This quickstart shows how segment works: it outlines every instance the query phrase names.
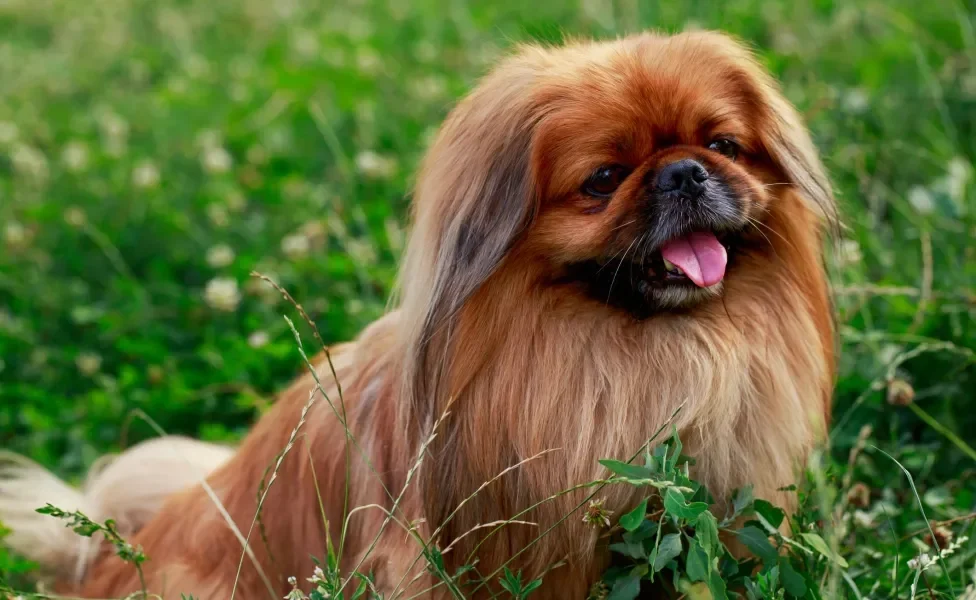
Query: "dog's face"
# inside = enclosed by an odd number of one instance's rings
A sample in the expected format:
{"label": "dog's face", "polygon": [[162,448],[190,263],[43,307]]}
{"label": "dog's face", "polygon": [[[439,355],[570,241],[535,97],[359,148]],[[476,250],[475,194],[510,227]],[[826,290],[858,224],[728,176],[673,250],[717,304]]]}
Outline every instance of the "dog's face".
{"label": "dog's face", "polygon": [[690,306],[721,294],[725,277],[735,277],[733,259],[755,239],[762,240],[765,213],[776,199],[776,187],[790,185],[770,154],[768,119],[775,118],[765,101],[764,91],[735,53],[710,38],[646,38],[623,51],[589,54],[540,85],[548,106],[534,133],[531,164],[539,202],[537,213],[526,234],[526,243],[551,262],[553,275],[581,283],[593,299],[645,315],[658,310]]}
{"label": "dog's face", "polygon": [[415,230],[402,273],[405,307],[416,316],[416,339],[429,339],[445,320],[454,317],[477,290],[498,294],[483,286],[501,269],[535,285],[559,286],[601,311],[626,311],[637,317],[692,307],[721,296],[743,273],[761,282],[764,256],[779,254],[774,260],[798,262],[775,271],[802,278],[808,272],[811,286],[823,285],[807,256],[768,252],[770,239],[819,250],[822,223],[836,219],[831,188],[805,126],[769,76],[740,44],[721,34],[701,32],[668,36],[646,34],[608,42],[571,44],[558,48],[527,47],[497,67],[449,116],[425,161],[415,194]]}

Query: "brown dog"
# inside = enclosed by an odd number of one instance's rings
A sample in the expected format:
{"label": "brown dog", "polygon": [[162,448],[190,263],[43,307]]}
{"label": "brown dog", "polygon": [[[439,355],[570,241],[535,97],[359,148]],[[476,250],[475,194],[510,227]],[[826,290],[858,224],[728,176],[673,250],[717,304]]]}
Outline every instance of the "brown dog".
{"label": "brown dog", "polygon": [[[289,576],[308,577],[330,534],[336,545],[346,524],[342,571],[373,571],[378,591],[411,597],[437,582],[422,574],[419,543],[405,528],[443,548],[447,572],[473,561],[488,585],[465,587],[467,598],[487,597],[501,564],[528,546],[510,566],[537,576],[559,561],[533,598],[582,598],[607,560],[597,532],[574,515],[533,544],[536,537],[576,507],[586,490],[560,495],[502,527],[487,527],[571,486],[606,476],[597,459],[629,457],[682,406],[675,422],[697,464],[694,474],[719,498],[750,482],[758,495],[791,507],[792,499],[778,489],[791,483],[827,424],[833,379],[834,337],[822,251],[825,227],[836,220],[832,190],[807,132],[772,80],[740,45],[718,33],[689,33],[670,37],[648,34],[607,42],[574,42],[558,48],[526,46],[498,66],[449,116],[424,163],[415,194],[414,228],[401,273],[401,307],[367,328],[356,342],[332,350],[343,402],[324,360],[316,365],[327,403],[310,375],[296,382],[252,431],[233,458],[200,485],[177,492],[133,537],[151,559],[144,566],[149,590],[170,599],[191,593],[199,599],[282,597]],[[92,597],[117,597],[140,589],[135,569],[111,556],[95,563],[73,592]],[[278,468],[261,511],[265,542],[254,524],[259,488],[302,417],[300,434]],[[605,506],[620,516],[640,499],[631,487],[606,488]],[[249,549],[238,574],[243,539],[250,533]],[[551,449],[490,482],[508,467]],[[422,597],[446,596],[442,585]]]}

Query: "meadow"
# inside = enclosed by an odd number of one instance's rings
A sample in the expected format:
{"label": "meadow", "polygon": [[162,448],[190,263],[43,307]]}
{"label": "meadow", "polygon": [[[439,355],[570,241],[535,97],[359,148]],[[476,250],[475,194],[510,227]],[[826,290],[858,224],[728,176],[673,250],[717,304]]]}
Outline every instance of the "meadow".
{"label": "meadow", "polygon": [[[312,335],[279,293],[249,273],[256,270],[274,279],[300,301],[327,342],[347,340],[385,311],[404,242],[413,171],[443,116],[498,57],[519,40],[557,41],[568,35],[610,36],[647,29],[720,28],[750,42],[806,118],[835,185],[845,224],[828,257],[838,313],[840,360],[829,449],[817,474],[819,528],[846,565],[835,598],[976,598],[976,500],[976,4],[973,0],[623,1],[465,2],[461,0],[209,0],[7,0],[0,3],[0,448],[26,455],[75,481],[98,456],[155,435],[144,414],[168,432],[221,441],[238,440],[284,384],[305,368],[284,315],[292,317],[309,341]],[[0,580],[22,589],[32,566],[0,548]],[[909,560],[938,554],[934,544],[954,550],[928,567]]]}

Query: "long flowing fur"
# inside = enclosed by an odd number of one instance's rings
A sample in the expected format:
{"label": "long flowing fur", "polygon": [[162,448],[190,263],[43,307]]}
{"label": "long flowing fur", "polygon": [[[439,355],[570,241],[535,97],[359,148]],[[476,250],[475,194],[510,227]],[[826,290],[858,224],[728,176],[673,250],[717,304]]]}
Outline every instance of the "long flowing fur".
{"label": "long flowing fur", "polygon": [[[449,116],[423,165],[416,190],[412,233],[400,277],[400,307],[367,328],[358,339],[315,359],[315,372],[297,380],[253,429],[232,459],[207,478],[219,504],[199,486],[175,494],[133,538],[152,559],[145,566],[150,591],[172,599],[184,593],[203,599],[280,597],[288,591],[288,576],[306,577],[329,543],[343,543],[342,571],[373,572],[378,590],[419,592],[437,581],[425,575],[415,534],[443,549],[448,573],[477,558],[477,572],[486,577],[519,552],[512,567],[547,576],[537,598],[582,598],[608,557],[596,534],[571,512],[585,494],[560,491],[606,475],[596,460],[631,456],[680,407],[675,423],[698,463],[696,474],[721,501],[735,487],[752,483],[758,495],[792,507],[793,497],[779,489],[790,484],[826,428],[833,377],[833,326],[822,257],[823,231],[837,218],[829,182],[799,117],[747,51],[725,35],[701,33],[669,37],[642,35],[605,43],[575,42],[559,48],[524,47],[494,70]],[[760,244],[738,256],[720,297],[641,320],[552,280],[562,259],[585,253],[606,236],[612,211],[630,210],[624,199],[600,217],[582,217],[557,199],[560,179],[590,163],[594,145],[612,145],[612,129],[639,145],[646,130],[683,132],[698,125],[697,105],[721,115],[738,114],[759,158],[740,166],[762,183],[752,201]],[[139,589],[134,569],[111,556],[99,560],[83,583],[63,590],[91,597],[116,597]],[[632,490],[607,488],[605,506],[621,515],[638,500]],[[499,529],[483,525],[505,520],[550,495],[556,497]],[[449,597],[443,585],[426,594],[433,598]],[[489,597],[484,586],[469,598]],[[342,394],[330,376],[334,365]]]}

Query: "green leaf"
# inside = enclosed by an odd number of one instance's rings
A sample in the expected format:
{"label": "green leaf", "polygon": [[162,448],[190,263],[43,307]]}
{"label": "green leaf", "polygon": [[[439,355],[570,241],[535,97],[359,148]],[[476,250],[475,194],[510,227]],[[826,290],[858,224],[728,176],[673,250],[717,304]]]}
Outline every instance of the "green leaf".
{"label": "green leaf", "polygon": [[679,461],[683,447],[683,445],[678,436],[677,428],[672,424],[673,435],[672,433],[672,442],[671,453],[665,463],[665,472],[670,474],[674,471]]}
{"label": "green leaf", "polygon": [[725,582],[718,573],[718,572],[712,569],[707,581],[709,589],[711,592],[714,600],[727,600],[728,596]]}
{"label": "green leaf", "polygon": [[647,560],[647,553],[642,543],[634,543],[622,542],[609,545],[610,550],[631,558],[639,560]]}
{"label": "green leaf", "polygon": [[786,557],[781,557],[779,562],[780,572],[780,578],[781,582],[788,593],[800,599],[807,594],[807,588],[806,583],[801,575],[794,570]]}
{"label": "green leaf", "polygon": [[632,543],[638,544],[656,535],[656,533],[659,526],[657,522],[644,519],[639,525],[635,531],[631,532],[627,532],[622,535],[623,542]]}
{"label": "green leaf", "polygon": [[645,499],[633,510],[620,517],[619,522],[620,526],[625,530],[629,532],[635,531],[645,519],[647,508],[648,499]]}
{"label": "green leaf", "polygon": [[527,597],[531,593],[537,589],[542,585],[542,579],[536,579],[529,582],[523,587],[523,597]]}
{"label": "green leaf", "polygon": [[733,499],[733,514],[724,521],[726,522],[730,522],[740,515],[752,505],[754,501],[753,490],[751,484],[737,490]]}
{"label": "green leaf", "polygon": [[753,526],[748,526],[734,533],[738,538],[750,551],[761,559],[765,565],[775,564],[778,557],[777,551],[769,541],[765,532]]}
{"label": "green leaf", "polygon": [[833,561],[843,568],[848,568],[848,564],[844,558],[832,552],[822,537],[814,533],[804,533],[800,535],[806,543],[823,556]]}
{"label": "green leaf", "polygon": [[683,546],[680,534],[672,533],[664,536],[661,541],[656,553],[653,556],[653,560],[652,569],[655,573],[661,571],[670,561],[679,556],[683,548]]}
{"label": "green leaf", "polygon": [[784,511],[778,508],[767,501],[758,498],[754,503],[755,511],[763,517],[774,528],[778,529],[782,523],[785,517]]}
{"label": "green leaf", "polygon": [[640,575],[632,574],[619,580],[615,583],[606,600],[633,600],[637,598],[640,592]]}
{"label": "green leaf", "polygon": [[710,566],[708,556],[697,540],[693,539],[690,543],[689,551],[686,563],[686,571],[689,578],[692,582],[697,582],[706,581],[710,570]]}
{"label": "green leaf", "polygon": [[619,461],[607,459],[597,461],[601,464],[617,475],[632,479],[650,479],[653,473],[647,468]]}
{"label": "green leaf", "polygon": [[693,522],[703,513],[707,511],[708,505],[702,502],[688,504],[685,499],[684,495],[675,488],[671,487],[666,490],[664,497],[664,505],[667,512],[677,518],[684,519]]}
{"label": "green leaf", "polygon": [[714,558],[717,554],[719,544],[717,520],[711,512],[707,511],[698,516],[695,526],[695,538],[705,551],[710,558]]}

